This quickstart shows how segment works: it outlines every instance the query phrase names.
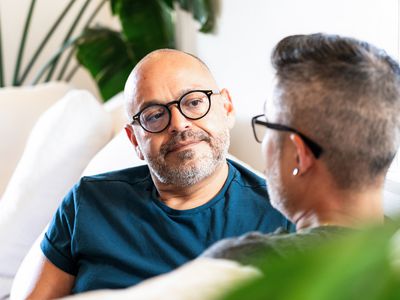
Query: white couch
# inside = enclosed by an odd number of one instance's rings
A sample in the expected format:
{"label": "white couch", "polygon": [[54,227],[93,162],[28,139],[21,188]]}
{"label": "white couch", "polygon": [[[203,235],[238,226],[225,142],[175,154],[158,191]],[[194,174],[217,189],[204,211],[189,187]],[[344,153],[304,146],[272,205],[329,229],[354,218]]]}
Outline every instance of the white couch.
{"label": "white couch", "polygon": [[[127,167],[143,164],[136,156],[131,145],[126,137],[123,128],[127,121],[124,110],[122,93],[103,105],[88,92],[76,90],[64,83],[51,83],[33,88],[8,89],[0,90],[0,137],[3,143],[0,147],[1,166],[0,189],[0,300],[9,293],[13,279],[24,257],[34,242],[46,226],[63,197],[76,181],[83,175],[90,175]],[[388,182],[387,187],[385,208],[389,216],[400,210],[400,188],[393,182]],[[20,271],[18,281],[23,282],[23,275]]]}
{"label": "white couch", "polygon": [[12,280],[23,258],[35,240],[49,221],[64,195],[83,174],[90,174],[142,164],[131,149],[128,139],[123,139],[123,126],[126,122],[124,111],[122,94],[118,95],[109,102],[103,105],[92,95],[86,91],[74,89],[64,83],[52,83],[34,87],[10,88],[0,89],[0,137],[2,141],[0,148],[1,165],[0,188],[0,299],[9,292]]}

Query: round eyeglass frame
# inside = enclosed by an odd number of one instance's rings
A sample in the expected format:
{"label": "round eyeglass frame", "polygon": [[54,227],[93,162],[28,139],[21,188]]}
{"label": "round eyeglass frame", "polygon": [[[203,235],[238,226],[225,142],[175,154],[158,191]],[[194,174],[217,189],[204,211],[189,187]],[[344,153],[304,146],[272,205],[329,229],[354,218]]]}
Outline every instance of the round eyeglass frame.
{"label": "round eyeglass frame", "polygon": [[[129,124],[133,125],[136,121],[145,131],[152,133],[159,133],[163,131],[170,126],[171,120],[172,115],[169,106],[173,105],[177,105],[179,112],[186,118],[190,120],[199,120],[207,115],[211,108],[211,95],[220,93],[218,91],[208,90],[190,90],[182,95],[179,99],[169,102],[165,104],[157,103],[151,104],[145,107],[132,117],[132,122]],[[160,130],[156,131],[152,131],[144,127],[140,120],[140,116],[148,107],[158,106],[165,107],[168,114],[168,121],[165,127]],[[207,97],[209,104],[208,108],[202,116],[194,118],[188,116],[183,112],[180,104],[182,100],[186,96],[195,92],[199,92],[204,93]]]}

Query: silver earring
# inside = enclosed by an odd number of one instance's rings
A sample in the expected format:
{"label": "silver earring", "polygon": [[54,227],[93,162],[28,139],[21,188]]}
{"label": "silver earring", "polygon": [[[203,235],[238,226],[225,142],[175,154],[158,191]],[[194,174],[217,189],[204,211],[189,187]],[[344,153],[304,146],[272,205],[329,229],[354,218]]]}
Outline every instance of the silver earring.
{"label": "silver earring", "polygon": [[299,171],[299,169],[298,168],[294,168],[292,173],[294,177],[295,176],[298,175]]}

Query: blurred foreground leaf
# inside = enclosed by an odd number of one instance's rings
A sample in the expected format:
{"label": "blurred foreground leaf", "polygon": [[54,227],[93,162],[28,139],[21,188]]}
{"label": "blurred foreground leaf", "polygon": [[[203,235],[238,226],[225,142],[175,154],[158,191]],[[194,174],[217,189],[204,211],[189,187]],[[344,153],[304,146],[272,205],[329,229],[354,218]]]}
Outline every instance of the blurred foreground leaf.
{"label": "blurred foreground leaf", "polygon": [[398,226],[391,224],[384,227],[352,232],[348,235],[334,239],[305,253],[293,253],[286,259],[266,256],[262,268],[265,276],[251,283],[227,296],[225,300],[254,300],[263,299],[286,300],[346,300],[361,299],[365,300],[388,299],[400,299],[400,271],[394,269],[391,263],[391,244],[390,239]]}

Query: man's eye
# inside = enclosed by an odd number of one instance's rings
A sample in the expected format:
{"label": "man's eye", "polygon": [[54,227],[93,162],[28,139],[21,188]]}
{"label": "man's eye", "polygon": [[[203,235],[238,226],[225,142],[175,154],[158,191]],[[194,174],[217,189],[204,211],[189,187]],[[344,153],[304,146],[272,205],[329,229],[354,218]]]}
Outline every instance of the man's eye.
{"label": "man's eye", "polygon": [[154,112],[146,115],[145,118],[145,122],[156,122],[160,120],[165,115],[165,111],[157,111],[159,112]]}
{"label": "man's eye", "polygon": [[203,104],[204,100],[201,98],[197,98],[195,99],[191,99],[186,102],[186,106],[191,107],[196,107],[202,104]]}

